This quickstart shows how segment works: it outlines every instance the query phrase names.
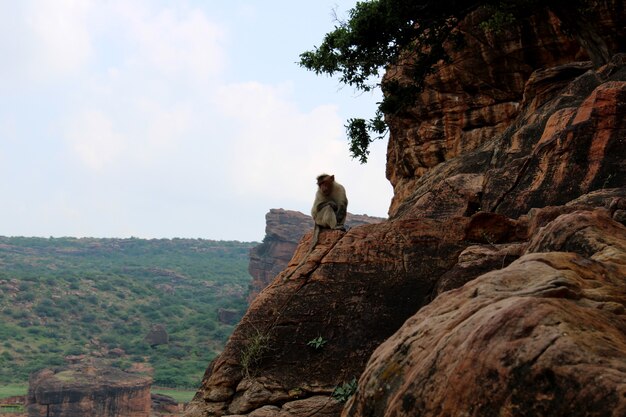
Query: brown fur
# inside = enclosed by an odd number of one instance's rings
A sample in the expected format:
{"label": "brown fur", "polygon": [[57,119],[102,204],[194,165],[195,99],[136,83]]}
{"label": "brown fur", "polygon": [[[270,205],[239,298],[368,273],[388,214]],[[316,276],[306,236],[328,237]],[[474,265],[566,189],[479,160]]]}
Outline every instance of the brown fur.
{"label": "brown fur", "polygon": [[317,244],[319,237],[320,230],[323,228],[336,229],[344,229],[344,224],[346,216],[348,202],[345,190],[343,186],[335,181],[333,175],[323,174],[317,177],[317,181],[318,187],[313,205],[311,210],[311,214],[315,223],[314,230],[309,249],[307,253],[302,260],[294,270],[283,279],[286,280],[290,277],[302,266]]}

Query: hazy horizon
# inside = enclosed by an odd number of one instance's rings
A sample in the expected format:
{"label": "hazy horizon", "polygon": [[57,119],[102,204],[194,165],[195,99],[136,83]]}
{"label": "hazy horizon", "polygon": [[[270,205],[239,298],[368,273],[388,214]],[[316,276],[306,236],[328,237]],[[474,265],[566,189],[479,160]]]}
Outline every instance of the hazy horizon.
{"label": "hazy horizon", "polygon": [[393,189],[385,177],[386,140],[374,143],[368,165],[350,158],[344,125],[349,117],[372,117],[380,94],[360,94],[328,77],[318,76],[298,66],[299,54],[320,44],[324,35],[335,27],[334,12],[341,19],[357,1],[245,1],[217,2],[195,1],[52,0],[0,1],[0,51],[6,63],[0,70],[0,91],[4,98],[0,108],[0,236],[79,237],[200,238],[216,240],[260,241],[264,235],[266,213],[274,207],[308,213],[315,191],[315,177],[322,172],[333,173],[346,188],[352,213],[386,217]]}

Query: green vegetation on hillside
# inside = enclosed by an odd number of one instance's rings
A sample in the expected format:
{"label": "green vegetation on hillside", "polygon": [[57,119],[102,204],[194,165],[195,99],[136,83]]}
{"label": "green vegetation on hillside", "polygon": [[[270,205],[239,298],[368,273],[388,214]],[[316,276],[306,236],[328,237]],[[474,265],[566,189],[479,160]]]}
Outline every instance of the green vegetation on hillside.
{"label": "green vegetation on hillside", "polygon": [[151,390],[151,394],[159,394],[168,396],[174,399],[178,403],[188,403],[192,400],[196,393],[196,390],[177,390],[173,389],[157,388],[153,387]]}
{"label": "green vegetation on hillside", "polygon": [[[30,373],[42,368],[65,365],[65,357],[85,355],[123,369],[153,368],[154,385],[173,387],[197,387],[208,364],[222,348],[233,329],[233,325],[220,322],[216,313],[222,308],[238,318],[242,316],[246,308],[246,298],[250,277],[247,271],[249,250],[257,243],[223,242],[195,239],[100,239],[0,237],[0,385],[26,381]],[[163,324],[168,334],[170,343],[151,347],[144,339],[155,324]]]}
{"label": "green vegetation on hillside", "polygon": [[8,385],[0,385],[0,399],[16,396],[23,396],[27,394],[28,386],[24,384],[10,384]]}

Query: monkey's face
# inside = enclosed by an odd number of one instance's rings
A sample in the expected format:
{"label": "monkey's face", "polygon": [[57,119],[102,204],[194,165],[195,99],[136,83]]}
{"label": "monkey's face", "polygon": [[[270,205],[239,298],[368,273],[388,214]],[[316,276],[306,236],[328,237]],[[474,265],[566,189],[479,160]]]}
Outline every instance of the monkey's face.
{"label": "monkey's face", "polygon": [[332,178],[328,177],[318,183],[319,188],[322,193],[324,196],[328,196],[331,194],[332,190],[333,182]]}

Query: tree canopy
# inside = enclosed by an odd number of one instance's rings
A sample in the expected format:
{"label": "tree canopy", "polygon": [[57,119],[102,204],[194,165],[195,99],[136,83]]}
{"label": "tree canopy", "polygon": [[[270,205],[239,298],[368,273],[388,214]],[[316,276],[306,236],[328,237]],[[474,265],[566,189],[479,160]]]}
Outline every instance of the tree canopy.
{"label": "tree canopy", "polygon": [[[589,7],[594,0],[512,0],[505,2],[498,0],[371,0],[357,3],[354,8],[348,11],[348,20],[338,22],[334,30],[325,35],[322,43],[317,47],[300,55],[300,65],[318,74],[339,75],[340,82],[363,91],[381,88],[384,96],[373,119],[368,120],[357,118],[349,119],[346,126],[352,156],[366,163],[369,152],[369,145],[373,140],[383,137],[387,129],[383,118],[385,114],[393,114],[412,104],[422,87],[425,77],[433,71],[435,64],[448,58],[443,45],[448,42],[460,43],[459,32],[454,30],[458,22],[471,12],[481,7],[490,8],[490,17],[480,24],[484,30],[497,30],[506,24],[545,8],[551,9],[578,39],[597,65],[606,62],[609,56],[606,44],[590,29],[589,19],[585,17],[585,7]],[[400,85],[394,81],[381,79],[381,71],[391,65],[398,64],[401,59],[408,69],[408,74],[412,79],[412,85]]]}

